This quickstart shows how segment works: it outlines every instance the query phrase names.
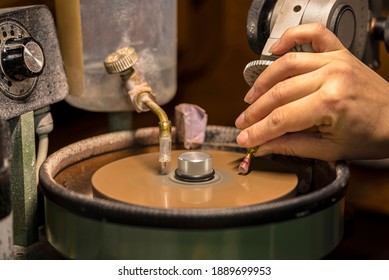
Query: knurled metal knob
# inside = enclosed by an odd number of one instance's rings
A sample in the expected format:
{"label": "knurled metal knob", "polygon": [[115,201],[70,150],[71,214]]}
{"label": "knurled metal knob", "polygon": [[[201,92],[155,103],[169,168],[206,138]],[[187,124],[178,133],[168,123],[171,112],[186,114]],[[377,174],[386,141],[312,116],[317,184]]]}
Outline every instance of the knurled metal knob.
{"label": "knurled metal knob", "polygon": [[254,84],[259,75],[274,61],[271,60],[256,60],[247,64],[243,72],[243,75],[245,80],[251,88]]}
{"label": "knurled metal knob", "polygon": [[106,70],[109,74],[116,74],[123,73],[129,70],[131,70],[137,61],[138,60],[138,56],[134,49],[129,47],[124,47],[112,53],[105,58],[104,63]]}

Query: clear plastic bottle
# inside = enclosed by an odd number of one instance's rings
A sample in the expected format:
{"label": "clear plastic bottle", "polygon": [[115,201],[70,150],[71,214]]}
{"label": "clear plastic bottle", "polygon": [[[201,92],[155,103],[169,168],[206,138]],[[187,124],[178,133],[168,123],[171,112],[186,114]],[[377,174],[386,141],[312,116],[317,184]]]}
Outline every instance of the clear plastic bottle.
{"label": "clear plastic bottle", "polygon": [[102,61],[107,55],[120,48],[130,46],[139,54],[139,60],[134,67],[139,75],[147,81],[157,96],[157,103],[161,105],[166,104],[174,97],[176,90],[176,36],[177,32],[176,19],[177,0],[66,0],[57,0],[55,4],[58,32],[70,89],[70,93],[66,100],[73,106],[90,111],[105,112],[115,112],[133,110],[132,105],[123,91],[120,76],[107,74]]}

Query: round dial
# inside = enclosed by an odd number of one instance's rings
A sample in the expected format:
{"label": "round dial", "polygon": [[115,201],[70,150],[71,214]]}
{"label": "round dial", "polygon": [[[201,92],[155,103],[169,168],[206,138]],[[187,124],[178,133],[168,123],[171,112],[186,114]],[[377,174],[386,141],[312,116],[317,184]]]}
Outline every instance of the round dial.
{"label": "round dial", "polygon": [[0,23],[0,53],[1,59],[0,70],[0,89],[4,94],[13,99],[24,99],[30,94],[36,83],[38,76],[42,73],[45,63],[44,55],[41,46],[34,40],[23,26],[16,22],[11,20]]}
{"label": "round dial", "polygon": [[31,38],[24,38],[20,39],[10,39],[6,41],[2,49],[1,54],[1,60],[2,68],[6,75],[11,79],[15,81],[22,81],[28,78],[33,78],[38,76],[42,73],[44,64],[44,58],[42,49],[38,43]]}

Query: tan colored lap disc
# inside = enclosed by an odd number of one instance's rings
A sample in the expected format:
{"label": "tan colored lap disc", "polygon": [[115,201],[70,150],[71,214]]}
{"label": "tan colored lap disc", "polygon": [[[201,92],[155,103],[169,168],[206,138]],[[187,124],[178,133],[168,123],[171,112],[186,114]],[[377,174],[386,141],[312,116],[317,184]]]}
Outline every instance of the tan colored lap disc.
{"label": "tan colored lap disc", "polygon": [[97,196],[138,205],[160,208],[188,208],[192,209],[201,208],[219,208],[244,206],[271,201],[289,195],[293,193],[297,185],[297,178],[296,174],[284,172],[276,172],[262,171],[253,169],[247,176],[239,175],[237,166],[242,159],[242,154],[233,152],[205,150],[212,158],[212,163],[215,174],[213,179],[205,182],[185,182],[177,179],[174,172],[177,167],[177,157],[186,151],[172,151],[172,161],[170,165],[170,171],[165,175],[158,174],[159,163],[158,161],[159,153],[148,153],[129,157],[107,164],[96,171],[92,178],[94,192]]}

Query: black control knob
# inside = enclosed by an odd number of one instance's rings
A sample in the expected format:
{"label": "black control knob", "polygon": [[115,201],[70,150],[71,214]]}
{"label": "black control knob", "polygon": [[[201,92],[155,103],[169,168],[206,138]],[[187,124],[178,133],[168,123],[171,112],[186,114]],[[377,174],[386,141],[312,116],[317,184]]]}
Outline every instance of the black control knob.
{"label": "black control knob", "polygon": [[250,48],[257,54],[261,54],[266,42],[269,37],[271,32],[270,27],[272,14],[277,0],[253,0],[253,1],[248,12],[246,31],[247,31],[247,37]]}
{"label": "black control knob", "polygon": [[42,48],[39,43],[34,40],[30,37],[25,38],[17,39],[10,39],[6,41],[1,51],[1,64],[4,74],[8,76],[11,79],[17,81],[22,81],[28,78],[33,78],[39,76],[42,72],[45,64],[45,60]]}
{"label": "black control knob", "polygon": [[374,24],[372,31],[372,32],[374,39],[384,41],[385,45],[387,51],[389,51],[389,16],[387,17],[377,17],[379,18],[375,19]]}

